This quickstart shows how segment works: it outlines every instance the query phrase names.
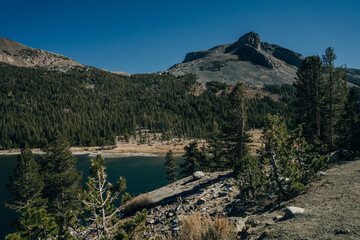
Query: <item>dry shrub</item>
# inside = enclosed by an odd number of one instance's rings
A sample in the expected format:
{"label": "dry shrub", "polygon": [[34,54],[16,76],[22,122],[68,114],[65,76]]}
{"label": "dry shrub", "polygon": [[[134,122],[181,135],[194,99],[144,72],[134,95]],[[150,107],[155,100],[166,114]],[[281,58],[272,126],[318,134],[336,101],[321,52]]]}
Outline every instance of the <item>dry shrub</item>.
{"label": "dry shrub", "polygon": [[152,204],[152,201],[150,197],[146,194],[142,194],[128,201],[121,207],[122,211],[125,215],[129,215],[148,207]]}
{"label": "dry shrub", "polygon": [[180,221],[180,228],[176,235],[175,239],[180,240],[202,240],[206,239],[211,240],[227,240],[236,239],[236,236],[234,232],[234,225],[231,220],[221,216],[217,216],[212,219],[210,216],[206,216],[202,217],[196,214],[193,214],[188,216],[183,217]]}

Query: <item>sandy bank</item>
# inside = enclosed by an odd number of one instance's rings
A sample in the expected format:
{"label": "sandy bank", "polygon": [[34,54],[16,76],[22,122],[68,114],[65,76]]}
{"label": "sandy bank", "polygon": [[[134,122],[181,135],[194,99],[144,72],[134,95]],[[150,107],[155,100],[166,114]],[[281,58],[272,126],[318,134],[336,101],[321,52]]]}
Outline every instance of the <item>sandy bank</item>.
{"label": "sandy bank", "polygon": [[[181,155],[185,152],[184,147],[194,140],[183,140],[173,139],[173,140],[161,142],[162,141],[152,141],[145,144],[141,144],[135,141],[130,141],[129,143],[120,141],[114,146],[105,146],[83,147],[71,147],[70,149],[74,155],[86,155],[95,156],[100,154],[104,157],[109,157],[107,158],[116,157],[143,156],[164,156],[171,149],[175,155]],[[20,154],[21,149],[12,149],[8,150],[1,150],[0,155],[16,155]],[[37,148],[32,150],[34,154],[43,154],[44,152]],[[202,146],[206,142],[203,140],[198,140],[199,146]]]}
{"label": "sandy bank", "polygon": [[[104,157],[109,157],[107,158],[116,157],[143,156],[163,156],[171,149],[175,155],[181,155],[185,153],[184,148],[186,146],[195,139],[189,139],[185,140],[176,138],[166,141],[154,140],[155,139],[150,140],[146,143],[142,144],[132,138],[127,142],[123,141],[119,141],[115,144],[117,145],[109,146],[77,147],[71,147],[70,149],[74,155],[86,155],[95,156],[100,153]],[[262,132],[260,129],[253,129],[248,132],[252,137],[253,142],[249,144],[250,150],[253,153],[262,146],[261,140]],[[20,149],[12,149],[8,150],[0,150],[0,155],[16,155],[20,154]],[[197,140],[199,147],[202,147],[207,142],[204,140]],[[38,148],[32,150],[34,154],[43,154],[43,152]]]}

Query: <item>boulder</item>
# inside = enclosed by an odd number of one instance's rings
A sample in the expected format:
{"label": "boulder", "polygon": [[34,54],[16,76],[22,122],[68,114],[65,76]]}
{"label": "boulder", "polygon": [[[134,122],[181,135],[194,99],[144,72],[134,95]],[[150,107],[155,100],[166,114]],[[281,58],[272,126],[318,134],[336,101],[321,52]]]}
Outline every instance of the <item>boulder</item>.
{"label": "boulder", "polygon": [[233,221],[235,226],[234,231],[235,233],[239,233],[244,231],[245,227],[245,222],[247,221],[248,217],[243,218],[239,217],[231,217],[229,218]]}
{"label": "boulder", "polygon": [[285,211],[285,217],[288,218],[292,218],[298,215],[304,214],[305,210],[306,209],[297,207],[289,206],[291,207],[287,207],[284,211]]}
{"label": "boulder", "polygon": [[200,171],[197,171],[193,173],[193,179],[196,180],[200,179],[205,176],[204,172]]}

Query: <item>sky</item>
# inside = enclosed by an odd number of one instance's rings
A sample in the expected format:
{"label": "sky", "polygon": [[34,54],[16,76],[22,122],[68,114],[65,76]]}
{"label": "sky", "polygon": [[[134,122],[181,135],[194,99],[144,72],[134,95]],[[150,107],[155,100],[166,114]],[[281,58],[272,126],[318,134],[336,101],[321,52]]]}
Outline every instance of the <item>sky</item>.
{"label": "sky", "polygon": [[328,46],[333,47],[337,56],[336,65],[346,64],[347,67],[360,68],[360,0],[289,0],[285,1],[235,0],[200,1],[194,0],[168,1],[158,0],[121,0],[115,1],[71,0],[51,1],[31,0],[0,0],[0,37],[8,38],[34,48],[42,49],[64,55],[84,64],[113,71],[122,71],[130,73],[145,73],[162,71],[183,60],[187,52],[209,49],[217,45],[234,42],[245,33],[253,31],[259,34],[262,41],[279,45],[300,53],[305,56],[322,54]]}

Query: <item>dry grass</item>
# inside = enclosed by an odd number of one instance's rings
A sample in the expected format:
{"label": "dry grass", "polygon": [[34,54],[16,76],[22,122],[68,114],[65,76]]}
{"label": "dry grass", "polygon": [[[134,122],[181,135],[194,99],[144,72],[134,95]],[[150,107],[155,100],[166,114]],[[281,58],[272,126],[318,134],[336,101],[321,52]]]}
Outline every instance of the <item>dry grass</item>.
{"label": "dry grass", "polygon": [[196,214],[194,214],[187,216],[183,217],[180,221],[180,228],[176,234],[174,239],[181,240],[201,240],[205,239],[212,240],[230,240],[236,238],[234,231],[233,232],[234,226],[232,221],[224,217],[218,216],[212,218],[209,216],[202,217]]}
{"label": "dry grass", "polygon": [[136,211],[140,211],[145,208],[146,208],[152,204],[151,198],[146,194],[142,194],[126,202],[121,208],[124,214],[127,215],[135,213]]}
{"label": "dry grass", "polygon": [[250,151],[252,153],[256,153],[256,151],[260,149],[263,145],[261,138],[262,136],[262,130],[260,129],[252,129],[247,132],[251,135],[251,139],[252,141],[253,142],[249,143]]}

